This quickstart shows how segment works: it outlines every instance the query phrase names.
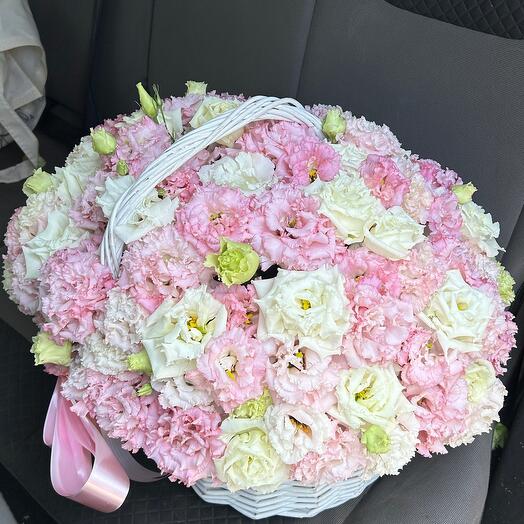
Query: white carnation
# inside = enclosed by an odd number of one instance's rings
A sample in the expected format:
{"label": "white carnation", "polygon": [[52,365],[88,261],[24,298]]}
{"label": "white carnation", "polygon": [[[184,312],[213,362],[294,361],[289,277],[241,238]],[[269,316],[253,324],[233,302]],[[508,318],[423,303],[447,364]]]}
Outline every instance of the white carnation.
{"label": "white carnation", "polygon": [[332,146],[340,156],[340,166],[341,170],[348,175],[358,175],[360,166],[364,160],[366,160],[368,153],[352,143],[341,143],[339,144],[332,144]]}
{"label": "white carnation", "polygon": [[257,336],[261,339],[274,338],[284,343],[291,343],[298,337],[300,345],[307,347],[316,352],[322,357],[335,354],[339,354],[343,336],[350,327],[350,313],[348,300],[345,294],[343,276],[336,267],[322,267],[313,271],[291,271],[280,269],[275,279],[258,280],[253,282],[257,292],[260,313]]}
{"label": "white carnation", "polygon": [[103,337],[99,332],[95,331],[85,339],[83,344],[77,346],[78,353],[82,364],[85,367],[107,375],[116,375],[125,371],[128,369],[127,362],[127,358],[128,354],[117,348],[109,345],[104,342]]}
{"label": "white carnation", "polygon": [[298,462],[310,451],[319,453],[323,451],[325,441],[333,436],[333,425],[328,416],[312,408],[282,403],[268,407],[265,416],[265,421],[270,442],[285,464],[294,464]]}
{"label": "white carnation", "polygon": [[245,194],[249,195],[258,193],[264,189],[269,187],[277,180],[274,174],[275,166],[268,158],[261,154],[257,153],[251,153],[241,152],[234,158],[226,156],[212,164],[203,166],[198,173],[200,180],[205,184],[213,183],[217,185],[237,188]]}
{"label": "white carnation", "polygon": [[307,187],[306,193],[316,196],[320,201],[319,212],[329,218],[336,228],[338,235],[347,245],[363,241],[366,228],[366,224],[377,219],[385,210],[379,200],[373,196],[361,178],[357,175],[348,175],[341,173],[329,182],[324,182],[318,179]]}

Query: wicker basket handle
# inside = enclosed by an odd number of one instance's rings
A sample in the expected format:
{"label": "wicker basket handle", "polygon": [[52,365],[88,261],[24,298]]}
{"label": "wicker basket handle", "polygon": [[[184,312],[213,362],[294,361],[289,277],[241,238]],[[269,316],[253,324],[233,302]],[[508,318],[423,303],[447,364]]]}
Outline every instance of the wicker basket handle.
{"label": "wicker basket handle", "polygon": [[140,177],[121,197],[116,203],[106,228],[101,248],[101,261],[110,268],[114,276],[118,276],[124,244],[115,234],[116,227],[127,222],[149,192],[157,185],[175,171],[196,154],[213,143],[240,129],[250,123],[263,120],[282,120],[305,124],[312,128],[321,136],[321,122],[317,117],[305,110],[299,102],[290,98],[280,98],[261,96],[256,96],[249,99],[238,107],[216,117],[188,133],[175,142],[145,169]]}

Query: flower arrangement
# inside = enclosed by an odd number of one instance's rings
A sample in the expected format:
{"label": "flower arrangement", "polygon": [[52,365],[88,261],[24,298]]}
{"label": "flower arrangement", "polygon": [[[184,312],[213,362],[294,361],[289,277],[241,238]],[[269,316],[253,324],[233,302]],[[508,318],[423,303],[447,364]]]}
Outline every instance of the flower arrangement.
{"label": "flower arrangement", "polygon": [[501,249],[496,242],[500,226],[472,199],[474,185],[464,184],[455,172],[405,151],[389,129],[335,107],[315,106],[307,109],[323,121],[323,138],[304,125],[266,120],[248,125],[195,155],[149,193],[127,223],[117,227],[116,234],[126,245],[117,277],[100,260],[100,243],[116,202],[153,161],[182,136],[244,103],[244,97],[207,93],[205,84],[189,82],[186,96],[163,99],[138,85],[141,108],[130,115],[107,120],[84,138],[53,175],[38,169],[24,184],[27,204],[14,212],[5,236],[4,287],[23,313],[32,315],[41,332],[32,340],[35,362],[62,379],[62,394],[79,416],[87,416],[131,453],[142,449],[170,479],[189,485],[208,477],[234,490],[251,488],[268,493],[289,479],[310,485],[332,483],[352,477],[396,474],[418,453],[427,456],[471,441],[497,420],[506,392],[500,380],[517,330],[506,307],[513,299],[511,276],[494,258]]}

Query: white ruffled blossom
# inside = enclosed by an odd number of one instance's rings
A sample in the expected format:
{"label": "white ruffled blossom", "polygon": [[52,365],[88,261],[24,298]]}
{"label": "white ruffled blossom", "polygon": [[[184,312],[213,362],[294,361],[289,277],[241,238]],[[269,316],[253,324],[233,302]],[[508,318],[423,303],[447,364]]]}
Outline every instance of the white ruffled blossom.
{"label": "white ruffled blossom", "polygon": [[399,206],[395,206],[390,208],[376,219],[371,221],[367,224],[364,236],[364,245],[370,250],[382,256],[391,260],[400,260],[408,257],[411,248],[425,239],[423,226],[414,220]]}
{"label": "white ruffled blossom", "polygon": [[187,369],[187,361],[193,361],[200,355],[211,338],[219,335],[226,330],[227,313],[224,305],[217,301],[207,290],[204,284],[198,288],[188,289],[180,301],[167,299],[145,320],[144,325],[140,332],[143,344],[148,354],[153,370],[153,380],[162,380],[181,376]]}
{"label": "white ruffled blossom", "polygon": [[340,156],[340,170],[349,175],[358,175],[360,166],[364,160],[366,160],[368,153],[362,149],[351,143],[341,143],[339,144],[332,144],[332,146]]}
{"label": "white ruffled blossom", "polygon": [[356,175],[348,175],[341,173],[329,182],[324,182],[318,179],[307,187],[306,193],[317,197],[320,201],[319,212],[329,218],[334,225],[339,237],[348,245],[363,241],[367,223],[376,219],[386,211],[379,200],[375,198],[360,176]]}
{"label": "white ruffled blossom", "polygon": [[446,273],[446,278],[443,284],[431,298],[430,302],[424,311],[419,313],[419,317],[427,326],[435,331],[441,347],[447,357],[450,350],[455,350],[461,353],[480,351],[482,347],[484,333],[493,313],[495,305],[491,299],[479,290],[472,287],[463,280],[461,273],[457,270],[451,270]]}
{"label": "white ruffled blossom", "polygon": [[110,217],[117,202],[124,193],[134,184],[135,180],[131,175],[124,175],[126,176],[107,177],[102,186],[96,188],[98,195],[96,198],[96,202],[101,208],[106,218]]}
{"label": "white ruffled blossom", "polygon": [[26,266],[26,278],[34,278],[38,277],[41,267],[52,254],[58,250],[77,246],[82,240],[88,237],[88,232],[75,226],[67,214],[60,210],[55,210],[50,212],[47,218],[47,227],[22,247]]}
{"label": "white ruffled blossom", "polygon": [[500,232],[500,227],[498,222],[493,222],[492,218],[490,213],[486,213],[483,208],[472,201],[461,205],[461,211],[463,222],[461,231],[463,235],[477,245],[488,257],[495,257],[502,248],[498,244],[496,240]]}
{"label": "white ruffled blossom", "polygon": [[338,402],[337,407],[332,416],[356,430],[367,423],[383,427],[400,415],[412,412],[414,408],[403,394],[403,387],[397,377],[392,365],[386,367],[376,366],[369,366],[351,369],[342,373],[336,391]]}
{"label": "white ruffled blossom", "polygon": [[144,311],[131,297],[118,287],[115,287],[108,292],[105,304],[105,314],[101,317],[94,320],[95,327],[103,333],[105,342],[129,354],[134,353],[140,350],[140,337],[137,330],[144,320],[146,316]]}
{"label": "white ruffled blossom", "polygon": [[343,336],[350,327],[350,313],[348,301],[344,289],[344,279],[337,267],[322,267],[314,271],[291,271],[280,269],[276,278],[253,282],[257,292],[260,315],[257,335],[262,340],[273,338],[287,344],[298,338],[300,345],[310,348],[323,357],[335,354],[339,354]]}
{"label": "white ruffled blossom", "polygon": [[309,451],[321,453],[324,447],[324,442],[332,437],[334,426],[327,415],[309,407],[282,403],[277,405],[270,406],[265,413],[265,421],[270,442],[285,464],[293,464],[298,463]]}
{"label": "white ruffled blossom", "polygon": [[149,232],[156,228],[164,226],[172,222],[174,218],[175,211],[178,207],[179,203],[178,199],[171,199],[168,197],[161,197],[156,190],[152,190],[144,199],[132,215],[126,222],[115,227],[115,233],[126,244],[141,238]]}
{"label": "white ruffled blossom", "polygon": [[221,424],[222,434],[221,438],[226,444],[226,448],[222,457],[214,460],[218,479],[225,483],[230,491],[234,492],[243,489],[251,488],[261,493],[269,493],[274,491],[289,478],[289,467],[282,460],[271,444],[267,432],[263,419],[245,419],[228,417]]}
{"label": "white ruffled blossom", "polygon": [[107,375],[115,375],[127,371],[127,353],[118,348],[105,343],[103,336],[100,332],[96,331],[84,340],[83,344],[76,346],[82,366]]}
{"label": "white ruffled blossom", "polygon": [[239,189],[242,193],[249,195],[258,193],[272,185],[276,180],[274,173],[275,167],[271,160],[259,153],[251,153],[241,152],[234,158],[227,156],[222,158],[210,165],[206,165],[201,168],[198,174],[201,181],[205,184],[213,183],[220,186],[225,186]]}

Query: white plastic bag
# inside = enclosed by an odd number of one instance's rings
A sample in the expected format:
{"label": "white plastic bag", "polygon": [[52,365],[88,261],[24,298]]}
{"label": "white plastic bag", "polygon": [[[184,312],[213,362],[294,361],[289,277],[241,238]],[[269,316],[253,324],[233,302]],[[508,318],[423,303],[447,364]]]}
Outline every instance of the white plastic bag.
{"label": "white plastic bag", "polygon": [[12,141],[16,142],[27,158],[19,164],[0,171],[0,183],[15,182],[29,176],[35,168],[39,166],[38,141],[32,130],[37,124],[45,105],[44,89],[47,73],[45,55],[33,17],[26,0],[0,0],[0,149]]}

